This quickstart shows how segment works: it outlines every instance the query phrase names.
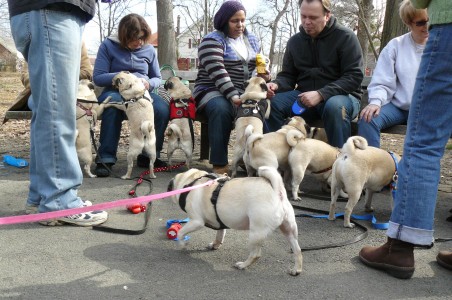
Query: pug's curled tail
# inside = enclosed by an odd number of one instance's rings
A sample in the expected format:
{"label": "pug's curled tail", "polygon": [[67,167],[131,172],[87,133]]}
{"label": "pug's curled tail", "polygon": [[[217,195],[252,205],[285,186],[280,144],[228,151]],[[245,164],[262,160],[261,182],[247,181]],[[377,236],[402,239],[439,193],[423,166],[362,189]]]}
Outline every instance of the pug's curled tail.
{"label": "pug's curled tail", "polygon": [[182,137],[182,133],[178,125],[177,125],[173,123],[169,125],[166,134],[168,136],[170,136],[174,134],[177,138],[181,138]]}
{"label": "pug's curled tail", "polygon": [[253,146],[255,141],[263,138],[263,134],[252,133],[254,132],[254,128],[252,125],[248,125],[245,129],[245,134],[244,134],[246,142],[246,145],[249,151]]}
{"label": "pug's curled tail", "polygon": [[298,130],[289,130],[286,135],[286,140],[290,147],[293,147],[297,145],[299,140],[300,140],[305,137],[303,133]]}
{"label": "pug's curled tail", "polygon": [[367,141],[364,137],[358,136],[353,136],[349,138],[348,138],[347,142],[344,145],[341,150],[342,153],[346,153],[353,154],[357,148],[362,150],[366,149],[368,145]]}
{"label": "pug's curled tail", "polygon": [[271,167],[267,166],[261,166],[258,170],[258,176],[267,179],[270,183],[274,191],[274,192],[278,194],[281,201],[288,201],[287,194],[281,175],[279,173],[276,168]]}

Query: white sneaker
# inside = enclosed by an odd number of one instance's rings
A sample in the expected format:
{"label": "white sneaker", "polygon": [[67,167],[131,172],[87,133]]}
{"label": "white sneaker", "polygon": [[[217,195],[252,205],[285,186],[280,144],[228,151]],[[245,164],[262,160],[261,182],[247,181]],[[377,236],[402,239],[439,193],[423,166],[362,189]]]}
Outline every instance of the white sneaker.
{"label": "white sneaker", "polygon": [[[80,226],[93,226],[101,224],[105,222],[108,218],[108,213],[105,211],[98,210],[94,211],[72,215],[67,216],[55,219],[51,219],[47,220],[39,221],[39,224],[47,226],[60,226],[66,223],[75,225]],[[38,206],[26,204],[26,214],[31,214],[38,213]],[[88,207],[93,205],[91,201],[87,200],[83,200],[83,207]]]}
{"label": "white sneaker", "polygon": [[105,222],[108,218],[108,214],[106,211],[102,211],[98,210],[99,211],[93,211],[72,215],[67,216],[56,219],[45,220],[38,222],[42,225],[49,226],[60,226],[66,223],[79,226],[93,226],[101,224]]}

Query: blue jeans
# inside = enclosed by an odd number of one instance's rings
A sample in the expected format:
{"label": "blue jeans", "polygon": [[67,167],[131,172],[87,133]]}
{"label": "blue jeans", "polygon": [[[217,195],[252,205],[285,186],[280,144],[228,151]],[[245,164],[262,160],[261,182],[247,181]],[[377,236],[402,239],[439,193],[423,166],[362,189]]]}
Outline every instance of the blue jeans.
{"label": "blue jeans", "polygon": [[393,210],[390,220],[390,224],[387,233],[389,237],[419,245],[430,245],[433,240],[433,231],[434,217],[440,173],[440,161],[452,131],[452,28],[452,24],[446,25],[434,25],[429,32],[429,38],[422,57],[416,81],[408,119],[408,124],[404,147],[403,157],[399,165],[399,174]]}
{"label": "blue jeans", "polygon": [[68,12],[55,11],[42,9],[16,15],[10,19],[12,33],[17,49],[22,53],[29,65],[29,72],[32,95],[29,100],[29,106],[33,112],[30,135],[30,183],[27,204],[32,205],[37,205],[40,212],[54,211],[69,208],[81,207],[83,203],[77,195],[77,190],[82,182],[82,175],[75,147],[76,119],[76,97],[80,70],[81,38],[85,22],[79,16],[75,16]]}
{"label": "blue jeans", "polygon": [[208,132],[210,152],[209,162],[213,165],[223,166],[228,164],[228,145],[233,125],[235,114],[233,106],[229,100],[221,96],[210,99],[200,112],[202,114],[208,119]]}
{"label": "blue jeans", "polygon": [[[116,156],[122,125],[122,121],[126,119],[126,115],[124,111],[111,107],[110,107],[105,109],[102,115],[102,119],[100,133],[100,144],[96,158],[96,162],[112,163],[115,164],[117,160]],[[162,98],[156,94],[150,93],[153,100],[154,120],[156,139],[156,150],[157,158],[159,158],[163,146],[165,131],[169,121],[169,104]],[[99,103],[102,103],[108,96],[112,96],[110,102],[122,102],[122,99],[119,93],[116,89],[106,88],[104,90],[98,98]]]}
{"label": "blue jeans", "polygon": [[[321,103],[315,107],[306,110],[300,115],[308,124],[318,119],[322,118],[329,143],[333,146],[341,148],[351,134],[351,121],[358,115],[360,108],[360,101],[351,95],[336,95]],[[264,125],[264,131],[275,131],[281,128],[285,119],[293,115],[292,110],[293,103],[297,100],[298,96],[301,92],[297,90],[287,91],[288,92],[277,93],[271,100],[271,111],[270,116],[266,123],[268,126]],[[342,113],[345,109],[345,114]]]}
{"label": "blue jeans", "polygon": [[380,113],[378,117],[373,117],[369,123],[362,119],[359,120],[358,125],[358,135],[365,137],[367,141],[369,146],[377,147],[380,148],[380,140],[381,130],[395,125],[406,124],[408,117],[408,111],[398,108],[390,102],[385,105],[381,107]]}

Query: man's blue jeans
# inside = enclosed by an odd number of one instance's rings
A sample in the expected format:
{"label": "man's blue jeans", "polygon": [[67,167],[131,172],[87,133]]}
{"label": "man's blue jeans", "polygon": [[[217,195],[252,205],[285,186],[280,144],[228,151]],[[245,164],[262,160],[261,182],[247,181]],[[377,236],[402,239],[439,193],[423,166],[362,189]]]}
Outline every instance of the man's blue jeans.
{"label": "man's blue jeans", "polygon": [[233,126],[234,118],[235,114],[233,106],[230,101],[224,97],[221,96],[210,99],[199,113],[203,114],[208,121],[208,132],[210,152],[209,162],[213,165],[223,166],[228,164],[228,147],[230,136]]}
{"label": "man's blue jeans", "polygon": [[[97,163],[102,162],[115,164],[117,160],[117,151],[122,125],[122,121],[126,119],[126,115],[124,111],[111,107],[110,107],[105,109],[102,115],[102,119],[100,133],[100,145],[96,159]],[[159,158],[163,146],[165,131],[169,121],[169,104],[162,98],[156,94],[150,93],[153,101],[155,133],[156,135],[156,150],[157,158]],[[110,102],[122,102],[122,98],[117,90],[110,88],[105,88],[97,100],[101,103],[109,96],[111,96]]]}
{"label": "man's blue jeans", "polygon": [[452,132],[452,24],[446,25],[434,25],[429,32],[429,38],[422,57],[416,81],[408,119],[408,124],[404,147],[403,157],[399,165],[399,174],[393,210],[387,235],[393,238],[419,245],[430,245],[433,240],[433,231],[434,217],[440,173],[440,160],[444,153],[445,147]]}
{"label": "man's blue jeans", "polygon": [[372,118],[370,122],[360,119],[358,123],[358,135],[365,137],[367,141],[369,146],[377,147],[380,148],[380,142],[381,130],[395,125],[405,124],[408,118],[408,111],[400,109],[390,102],[385,105],[381,107],[380,112],[378,116]]}
{"label": "man's blue jeans", "polygon": [[[300,115],[308,124],[317,119],[322,119],[328,139],[329,143],[333,146],[341,148],[351,134],[351,121],[358,115],[360,108],[360,101],[351,95],[336,95],[321,103],[315,107],[306,110]],[[287,91],[288,92],[277,93],[271,100],[271,111],[270,116],[266,123],[268,126],[264,125],[264,131],[275,131],[280,129],[284,123],[285,119],[293,115],[292,110],[293,103],[297,100],[298,96],[301,92],[297,90]]]}
{"label": "man's blue jeans", "polygon": [[25,13],[12,17],[10,21],[12,33],[17,49],[22,53],[29,65],[30,84],[32,95],[29,100],[29,106],[33,113],[31,122],[30,143],[30,184],[27,202],[30,205],[39,205],[39,211],[44,212],[81,207],[83,202],[77,195],[77,190],[82,182],[82,175],[75,147],[76,119],[76,97],[79,78],[81,49],[81,38],[85,21],[69,12],[65,12],[42,9]]}

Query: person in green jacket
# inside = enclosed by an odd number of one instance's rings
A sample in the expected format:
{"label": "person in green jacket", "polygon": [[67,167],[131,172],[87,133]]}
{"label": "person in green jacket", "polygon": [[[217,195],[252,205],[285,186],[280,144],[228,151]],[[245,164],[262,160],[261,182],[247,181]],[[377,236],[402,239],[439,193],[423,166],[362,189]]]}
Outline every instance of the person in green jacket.
{"label": "person in green jacket", "polygon": [[[440,173],[440,161],[452,131],[452,54],[452,7],[449,0],[411,0],[415,8],[427,8],[429,17],[430,29],[429,38],[422,57],[414,89],[403,153],[403,157],[399,165],[397,189],[387,235],[387,242],[381,246],[377,247],[366,246],[359,253],[360,260],[367,266],[382,270],[397,278],[407,279],[412,277],[415,267],[413,248],[417,246],[427,246],[432,244],[434,240],[433,235],[434,217]],[[440,251],[437,257],[437,263],[452,271],[452,251]]]}

